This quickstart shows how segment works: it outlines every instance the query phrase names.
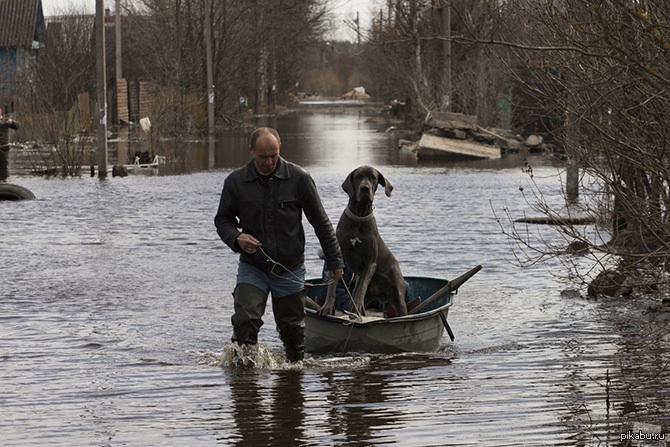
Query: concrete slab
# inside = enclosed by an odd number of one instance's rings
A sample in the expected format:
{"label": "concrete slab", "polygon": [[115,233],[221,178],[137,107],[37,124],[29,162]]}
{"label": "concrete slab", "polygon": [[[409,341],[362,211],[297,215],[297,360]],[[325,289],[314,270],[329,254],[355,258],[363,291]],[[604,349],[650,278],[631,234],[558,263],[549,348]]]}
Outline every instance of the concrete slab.
{"label": "concrete slab", "polygon": [[501,152],[499,147],[495,146],[485,145],[474,142],[445,138],[429,134],[423,134],[417,146],[417,157],[436,158],[442,157],[445,158],[465,158],[488,159],[496,159],[501,158]]}

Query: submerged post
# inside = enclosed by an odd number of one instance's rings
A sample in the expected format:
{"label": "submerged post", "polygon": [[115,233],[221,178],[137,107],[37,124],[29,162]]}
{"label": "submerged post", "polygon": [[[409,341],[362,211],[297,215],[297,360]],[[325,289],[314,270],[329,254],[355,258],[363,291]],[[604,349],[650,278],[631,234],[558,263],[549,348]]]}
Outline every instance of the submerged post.
{"label": "submerged post", "polygon": [[210,0],[205,0],[205,34],[206,56],[206,68],[208,104],[208,133],[210,141],[214,139],[215,131],[215,112],[214,108],[215,104],[215,99],[213,75],[212,33],[211,18],[211,13],[210,9],[212,4]]}
{"label": "submerged post", "polygon": [[105,37],[105,21],[104,0],[96,0],[96,44],[97,92],[98,112],[95,117],[98,119],[97,130],[98,178],[105,178],[107,175],[107,159],[108,155],[107,134],[107,104],[106,100],[107,92],[106,82]]}
{"label": "submerged post", "polygon": [[441,10],[442,20],[443,46],[443,84],[444,94],[442,103],[443,110],[447,112],[451,111],[451,92],[452,88],[451,71],[451,37],[450,14],[450,0],[446,0],[444,5]]}
{"label": "submerged post", "polygon": [[579,195],[579,168],[574,158],[570,157],[567,164],[566,173],[566,197],[568,202],[572,203],[577,202]]}

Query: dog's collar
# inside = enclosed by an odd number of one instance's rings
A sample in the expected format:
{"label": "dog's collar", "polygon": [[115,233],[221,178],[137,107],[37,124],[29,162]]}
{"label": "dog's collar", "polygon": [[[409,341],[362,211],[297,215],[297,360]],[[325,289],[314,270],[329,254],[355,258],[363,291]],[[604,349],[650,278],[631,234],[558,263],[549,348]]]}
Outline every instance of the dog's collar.
{"label": "dog's collar", "polygon": [[374,210],[369,214],[365,216],[358,216],[353,213],[347,206],[345,209],[345,215],[351,219],[357,222],[363,222],[368,221],[374,218]]}

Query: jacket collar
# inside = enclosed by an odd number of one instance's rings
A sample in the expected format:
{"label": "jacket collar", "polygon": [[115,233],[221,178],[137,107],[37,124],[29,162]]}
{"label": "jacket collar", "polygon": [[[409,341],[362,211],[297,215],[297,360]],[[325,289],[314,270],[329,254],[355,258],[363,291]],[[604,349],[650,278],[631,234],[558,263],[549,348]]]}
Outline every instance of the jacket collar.
{"label": "jacket collar", "polygon": [[[277,165],[276,169],[272,176],[280,179],[285,180],[290,178],[290,174],[288,164],[289,163],[280,156]],[[256,170],[254,165],[254,161],[255,160],[251,159],[246,166],[245,178],[243,179],[247,182],[252,182],[260,178],[260,176]]]}

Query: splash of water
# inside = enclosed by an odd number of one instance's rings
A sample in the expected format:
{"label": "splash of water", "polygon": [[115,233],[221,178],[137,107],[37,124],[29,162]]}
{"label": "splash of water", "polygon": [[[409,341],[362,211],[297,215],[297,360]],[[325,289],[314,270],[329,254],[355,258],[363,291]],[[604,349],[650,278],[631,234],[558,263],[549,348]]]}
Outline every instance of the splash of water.
{"label": "splash of water", "polygon": [[276,369],[283,361],[280,355],[269,350],[266,345],[260,344],[250,345],[234,343],[229,343],[224,348],[219,360],[218,366],[236,368],[269,369]]}
{"label": "splash of water", "polygon": [[292,363],[286,361],[283,353],[273,352],[265,344],[249,345],[242,345],[235,343],[225,344],[223,351],[219,353],[207,352],[199,354],[198,363],[216,367],[239,369],[246,369],[293,370],[299,370],[307,368],[340,368],[355,369],[367,367],[371,360],[371,356],[363,355],[329,357],[317,357],[307,356],[303,361]]}

